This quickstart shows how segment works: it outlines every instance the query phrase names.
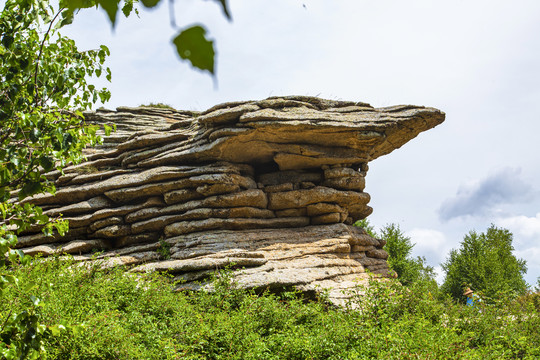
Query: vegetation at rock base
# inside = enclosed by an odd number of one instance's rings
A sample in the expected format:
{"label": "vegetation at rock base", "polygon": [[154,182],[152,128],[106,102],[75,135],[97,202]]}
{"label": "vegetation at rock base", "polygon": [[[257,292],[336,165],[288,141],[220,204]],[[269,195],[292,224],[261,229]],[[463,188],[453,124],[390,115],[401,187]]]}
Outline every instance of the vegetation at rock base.
{"label": "vegetation at rock base", "polygon": [[161,238],[159,242],[159,246],[156,250],[162,259],[167,260],[171,258],[171,250],[170,252],[171,245],[162,239]]}
{"label": "vegetation at rock base", "polygon": [[[83,324],[74,332],[45,336],[43,358],[58,359],[381,359],[443,359],[448,358],[471,359],[532,359],[540,357],[540,311],[530,296],[515,301],[503,300],[492,305],[482,304],[476,307],[467,307],[448,298],[441,300],[428,291],[430,285],[420,281],[405,288],[396,281],[373,281],[370,287],[357,289],[363,295],[353,296],[348,309],[335,308],[322,301],[305,301],[295,292],[256,294],[252,291],[237,289],[226,272],[217,277],[214,292],[173,292],[169,278],[157,274],[136,275],[121,268],[103,270],[91,265],[80,266],[71,261],[57,258],[34,261],[26,266],[18,265],[13,269],[23,288],[33,283],[31,293],[46,300],[40,310],[45,324]],[[7,313],[21,311],[27,304],[22,300],[0,309],[0,319],[4,319]],[[1,304],[17,295],[19,299],[25,299],[24,294],[12,289],[0,297]]]}

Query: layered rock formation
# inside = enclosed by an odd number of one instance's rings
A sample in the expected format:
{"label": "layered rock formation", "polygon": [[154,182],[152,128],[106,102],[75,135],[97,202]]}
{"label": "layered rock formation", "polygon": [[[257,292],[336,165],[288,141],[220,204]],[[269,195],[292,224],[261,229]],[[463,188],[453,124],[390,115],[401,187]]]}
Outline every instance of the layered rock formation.
{"label": "layered rock formation", "polygon": [[118,131],[106,139],[103,146],[88,150],[88,162],[47,175],[57,186],[56,195],[42,194],[28,200],[42,207],[49,216],[61,215],[70,222],[70,230],[66,236],[45,237],[35,228],[20,236],[18,246],[27,254],[70,253],[80,260],[103,259],[104,266],[131,265],[131,271],[167,270],[186,282],[181,287],[196,288],[216,269],[231,264],[240,269],[234,274],[241,285],[256,288],[293,286],[305,291],[331,288],[330,299],[336,302],[343,296],[341,290],[366,277],[366,271],[385,274],[388,270],[382,241],[370,237],[363,229],[351,226],[355,221],[367,217],[373,210],[367,205],[371,197],[364,191],[368,162],[401,146],[422,132],[440,124],[445,114],[435,109],[416,106],[399,106],[377,109],[365,103],[326,100],[310,97],[282,97],[263,100],[221,104],[201,113],[151,108],[123,108],[86,114],[87,121],[99,124],[116,123]]}

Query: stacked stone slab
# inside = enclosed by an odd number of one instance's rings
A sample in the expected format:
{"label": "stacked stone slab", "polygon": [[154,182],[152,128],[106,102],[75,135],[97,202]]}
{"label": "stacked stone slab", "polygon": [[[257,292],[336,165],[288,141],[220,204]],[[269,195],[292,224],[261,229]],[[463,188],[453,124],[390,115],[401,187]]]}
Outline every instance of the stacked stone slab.
{"label": "stacked stone slab", "polygon": [[422,132],[444,121],[444,113],[432,108],[405,106],[376,109],[364,103],[325,100],[311,97],[279,97],[264,100],[221,104],[201,113],[149,108],[120,108],[115,111],[104,110],[86,114],[87,121],[98,124],[115,124],[120,131],[105,139],[104,146],[88,150],[88,161],[47,175],[57,186],[56,195],[42,194],[27,200],[41,206],[50,217],[61,216],[69,221],[70,229],[66,236],[44,237],[36,226],[20,236],[18,246],[27,254],[43,254],[68,253],[80,260],[101,259],[104,266],[129,265],[134,272],[162,270],[171,272],[184,281],[182,288],[196,288],[217,269],[231,264],[238,269],[234,274],[241,286],[258,288],[292,286],[308,292],[331,288],[330,299],[339,304],[343,291],[367,276],[367,271],[383,274],[388,272],[384,242],[371,237],[362,229],[351,225],[373,212],[367,204],[371,198],[364,191],[368,162],[399,147]]}

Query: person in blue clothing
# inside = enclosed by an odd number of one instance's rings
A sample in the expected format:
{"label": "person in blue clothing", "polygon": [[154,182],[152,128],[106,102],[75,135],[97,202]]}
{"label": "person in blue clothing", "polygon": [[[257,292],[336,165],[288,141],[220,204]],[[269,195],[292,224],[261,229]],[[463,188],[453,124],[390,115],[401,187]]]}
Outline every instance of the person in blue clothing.
{"label": "person in blue clothing", "polygon": [[469,306],[474,306],[475,298],[474,293],[470,288],[466,288],[463,294],[463,295],[467,297],[466,304]]}

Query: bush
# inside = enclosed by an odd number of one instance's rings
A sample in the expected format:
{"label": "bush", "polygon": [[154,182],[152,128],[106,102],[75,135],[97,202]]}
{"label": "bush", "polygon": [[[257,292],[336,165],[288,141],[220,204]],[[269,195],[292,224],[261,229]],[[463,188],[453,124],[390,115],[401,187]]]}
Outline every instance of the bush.
{"label": "bush", "polygon": [[405,236],[398,225],[394,224],[388,224],[380,230],[380,237],[387,242],[384,248],[389,253],[388,262],[389,266],[397,273],[400,281],[405,285],[424,280],[433,280],[435,274],[433,268],[427,265],[425,258],[421,257],[414,258],[410,256],[414,246],[411,242],[410,238]]}

